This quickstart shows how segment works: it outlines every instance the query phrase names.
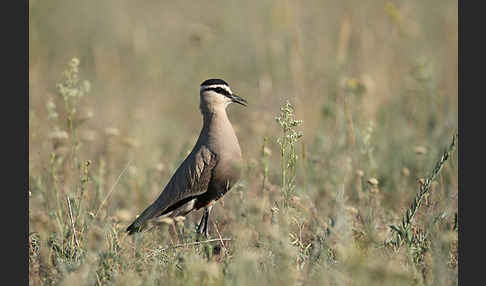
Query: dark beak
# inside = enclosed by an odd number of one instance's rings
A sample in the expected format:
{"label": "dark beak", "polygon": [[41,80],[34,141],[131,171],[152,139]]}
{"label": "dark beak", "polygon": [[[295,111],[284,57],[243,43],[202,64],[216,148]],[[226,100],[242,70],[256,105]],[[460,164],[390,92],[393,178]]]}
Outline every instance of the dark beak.
{"label": "dark beak", "polygon": [[240,104],[244,106],[247,106],[247,100],[244,99],[237,95],[238,94],[233,93],[230,97],[231,98],[233,102]]}

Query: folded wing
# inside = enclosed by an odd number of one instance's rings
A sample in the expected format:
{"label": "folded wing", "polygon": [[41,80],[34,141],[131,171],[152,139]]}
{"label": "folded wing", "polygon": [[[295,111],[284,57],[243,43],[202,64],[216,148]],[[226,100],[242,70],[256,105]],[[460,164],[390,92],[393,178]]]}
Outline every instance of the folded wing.
{"label": "folded wing", "polygon": [[193,199],[193,198],[206,192],[212,175],[212,171],[217,163],[216,155],[203,145],[201,148],[193,150],[176,171],[156,201],[146,209],[142,213],[126,230],[131,234],[138,232],[146,221],[165,214],[176,209]]}

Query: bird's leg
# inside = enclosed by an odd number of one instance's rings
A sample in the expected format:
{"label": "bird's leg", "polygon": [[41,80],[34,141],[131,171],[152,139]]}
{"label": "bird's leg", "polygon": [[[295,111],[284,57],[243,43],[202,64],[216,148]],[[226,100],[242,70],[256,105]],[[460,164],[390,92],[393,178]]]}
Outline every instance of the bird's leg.
{"label": "bird's leg", "polygon": [[206,238],[209,236],[209,216],[213,206],[211,205],[204,209],[204,213],[199,224],[197,228],[197,233],[202,234],[203,232]]}
{"label": "bird's leg", "polygon": [[207,215],[207,208],[205,208],[199,224],[198,225],[196,231],[199,235],[200,234],[204,223],[207,220],[205,219]]}
{"label": "bird's leg", "polygon": [[212,209],[213,206],[211,205],[206,208],[206,210],[207,214],[205,218],[204,231],[205,237],[208,238],[209,236],[209,219],[210,213]]}

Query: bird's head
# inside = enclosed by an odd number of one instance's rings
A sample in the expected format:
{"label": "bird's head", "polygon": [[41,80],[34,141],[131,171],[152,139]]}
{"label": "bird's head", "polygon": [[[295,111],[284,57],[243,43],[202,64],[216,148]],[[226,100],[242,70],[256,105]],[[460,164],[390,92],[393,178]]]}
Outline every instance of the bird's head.
{"label": "bird's head", "polygon": [[220,79],[209,79],[200,84],[200,106],[202,111],[206,110],[210,111],[218,109],[224,109],[230,104],[234,102],[242,105],[247,107],[247,101],[239,96],[232,92],[228,84],[224,80]]}

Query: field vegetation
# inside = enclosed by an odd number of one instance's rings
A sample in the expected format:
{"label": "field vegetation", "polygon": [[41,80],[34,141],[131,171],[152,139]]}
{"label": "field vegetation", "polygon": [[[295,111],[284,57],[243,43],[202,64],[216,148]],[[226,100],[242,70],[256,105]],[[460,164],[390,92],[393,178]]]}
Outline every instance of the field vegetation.
{"label": "field vegetation", "polygon": [[[29,7],[29,279],[31,285],[458,285],[458,276],[458,137],[458,9],[456,1],[208,1],[76,1],[30,0]],[[225,79],[234,91],[249,101],[248,107],[231,105],[227,110],[241,144],[245,164],[240,182],[215,205],[211,218],[210,238],[196,237],[195,228],[203,211],[174,219],[160,218],[146,232],[129,237],[124,230],[143,209],[155,199],[195,143],[202,124],[199,107],[199,83],[213,77]]]}

